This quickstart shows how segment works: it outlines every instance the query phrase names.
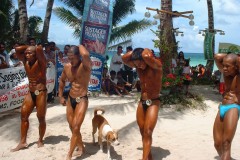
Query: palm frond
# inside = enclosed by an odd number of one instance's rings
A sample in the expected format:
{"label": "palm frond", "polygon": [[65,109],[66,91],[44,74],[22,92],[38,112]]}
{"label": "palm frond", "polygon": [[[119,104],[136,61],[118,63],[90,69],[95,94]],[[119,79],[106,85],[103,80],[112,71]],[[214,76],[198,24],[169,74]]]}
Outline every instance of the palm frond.
{"label": "palm frond", "polygon": [[61,1],[67,6],[70,8],[71,8],[76,12],[78,12],[78,14],[83,15],[84,7],[85,0],[59,0]]}
{"label": "palm frond", "polygon": [[117,24],[118,24],[125,18],[126,18],[127,15],[132,14],[135,10],[135,0],[116,0],[115,7],[114,5],[113,12],[113,20],[112,22],[113,26],[117,26]]}
{"label": "palm frond", "polygon": [[80,23],[81,23],[81,20],[76,17],[71,11],[66,9],[62,7],[57,7],[53,9],[53,11],[60,19],[61,20],[65,23],[69,25]]}
{"label": "palm frond", "polygon": [[116,41],[123,40],[123,41],[127,39],[136,33],[137,33],[151,26],[152,25],[150,21],[145,19],[139,21],[135,20],[134,20],[125,25],[120,27],[116,27],[112,29],[112,32],[110,38],[110,42],[114,42]]}

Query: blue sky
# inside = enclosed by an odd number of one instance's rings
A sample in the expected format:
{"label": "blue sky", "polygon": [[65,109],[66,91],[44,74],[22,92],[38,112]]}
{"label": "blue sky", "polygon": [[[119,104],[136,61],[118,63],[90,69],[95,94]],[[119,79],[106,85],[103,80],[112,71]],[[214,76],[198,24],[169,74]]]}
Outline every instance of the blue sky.
{"label": "blue sky", "polygon": [[[204,29],[208,27],[207,0],[173,0],[173,11],[179,11],[179,12],[192,10],[193,12],[195,25],[190,27],[189,23],[189,19],[179,17],[173,19],[174,28],[179,28],[179,30],[184,32],[184,37],[178,36],[176,38],[179,43],[180,50],[185,52],[198,53],[203,53],[203,43],[204,37],[198,33],[200,29]],[[215,49],[217,52],[219,42],[233,43],[239,45],[240,45],[239,31],[240,21],[240,14],[239,10],[240,6],[240,0],[212,0],[213,2],[215,29],[219,29],[225,31],[225,35],[216,34],[215,39]],[[69,27],[60,21],[58,17],[54,13],[51,18],[49,36],[49,41],[54,41],[58,44],[78,44],[79,40],[72,37],[73,30]],[[136,0],[136,12],[133,14],[128,16],[121,24],[125,24],[130,21],[134,19],[140,20],[140,19],[144,18],[144,14],[147,10],[146,11],[146,7],[156,8],[160,8],[160,0]],[[147,29],[137,34],[132,37],[133,43],[133,48],[138,47],[149,48],[153,49],[157,51],[157,49],[154,49],[152,40],[156,38],[154,34],[149,30],[151,29]],[[43,21],[44,19],[47,2],[47,0],[36,0],[33,6],[30,9],[29,6],[32,0],[27,0],[28,8],[28,16],[36,15],[42,17]],[[56,0],[55,1],[54,7],[63,5]],[[157,26],[154,26],[150,28],[157,31]],[[150,11],[151,15],[154,15],[156,13]],[[18,0],[14,0],[16,5]],[[152,16],[151,16],[150,20],[153,20]]]}

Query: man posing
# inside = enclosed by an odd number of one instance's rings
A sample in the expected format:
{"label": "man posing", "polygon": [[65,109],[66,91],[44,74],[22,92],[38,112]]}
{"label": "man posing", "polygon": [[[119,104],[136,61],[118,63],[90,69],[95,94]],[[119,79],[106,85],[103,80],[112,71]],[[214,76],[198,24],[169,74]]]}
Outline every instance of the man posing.
{"label": "man posing", "polygon": [[[60,103],[64,105],[67,104],[67,118],[72,134],[70,145],[70,149],[67,156],[67,160],[71,159],[73,152],[77,145],[79,152],[80,156],[84,152],[84,148],[80,131],[81,126],[84,119],[85,115],[88,105],[88,99],[87,95],[89,82],[91,73],[91,61],[89,56],[89,52],[86,50],[84,46],[80,45],[78,46],[71,46],[67,53],[69,61],[64,67],[62,74],[60,78],[59,87],[59,93]],[[63,91],[65,86],[65,82],[67,79],[71,83],[71,87],[68,98],[67,102],[66,104],[65,100],[63,96]]]}
{"label": "man posing", "polygon": [[44,55],[43,52],[42,46],[18,46],[20,47],[16,47],[16,49],[17,57],[23,62],[29,82],[29,93],[26,95],[21,108],[21,138],[20,142],[16,148],[11,150],[12,152],[17,151],[28,146],[27,142],[26,142],[28,127],[29,129],[29,117],[35,106],[36,106],[38,121],[39,119],[39,139],[37,143],[38,147],[42,147],[43,145],[43,138],[45,133],[46,127],[45,114],[46,116],[46,97],[47,93],[46,84],[46,60]]}
{"label": "man posing", "polygon": [[130,67],[135,67],[139,76],[141,85],[141,98],[137,110],[137,121],[140,131],[142,137],[143,147],[143,153],[142,160],[152,160],[151,148],[152,140],[152,134],[154,129],[157,122],[158,114],[160,103],[159,94],[161,89],[162,83],[162,64],[160,60],[154,57],[150,49],[136,48],[133,52],[129,52],[122,56],[123,62]]}
{"label": "man posing", "polygon": [[222,102],[219,107],[219,110],[215,119],[213,130],[214,144],[215,148],[220,156],[221,160],[230,160],[231,158],[231,144],[234,137],[237,126],[237,124],[239,116],[240,107],[239,103],[240,93],[239,95],[240,90],[239,81],[240,83],[239,74],[239,69],[238,56],[235,54],[215,54],[215,61],[219,69],[223,74],[226,88]]}

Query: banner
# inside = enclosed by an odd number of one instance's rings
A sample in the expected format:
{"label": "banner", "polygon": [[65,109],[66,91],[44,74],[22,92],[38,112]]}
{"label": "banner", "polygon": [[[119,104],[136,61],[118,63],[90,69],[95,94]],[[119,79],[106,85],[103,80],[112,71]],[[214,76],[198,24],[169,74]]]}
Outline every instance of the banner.
{"label": "banner", "polygon": [[240,53],[240,46],[235,44],[229,43],[219,43],[219,48],[218,52],[221,53],[233,53],[237,54]]}
{"label": "banner", "polygon": [[204,40],[204,55],[205,59],[208,59],[213,60],[213,48],[214,46],[213,41],[214,37],[214,33],[206,32],[206,34]]}
{"label": "banner", "polygon": [[[18,67],[3,69],[0,70],[0,112],[1,112],[13,109],[21,106],[25,96],[29,91],[28,85],[29,83],[25,70],[23,66],[19,67]],[[47,88],[49,94],[54,89],[55,79],[55,67],[56,66],[51,63],[48,64],[47,73]]]}
{"label": "banner", "polygon": [[[65,56],[62,58],[59,57],[57,53],[56,55],[56,66],[57,70],[56,77],[56,88],[55,86],[56,90],[56,93],[58,93],[59,81],[59,79],[61,75],[65,64],[69,62],[68,58],[69,57]],[[70,82],[67,81],[65,84],[64,92],[68,92],[70,89]]]}
{"label": "banner", "polygon": [[101,89],[101,85],[103,65],[105,60],[105,54],[106,54],[109,41],[109,39],[111,32],[112,24],[113,2],[112,0],[87,0],[89,1],[85,1],[83,17],[82,24],[82,31],[80,40],[80,44],[84,45],[89,52],[90,52],[90,56],[92,63],[92,69],[91,76],[88,89],[90,91],[98,91]]}

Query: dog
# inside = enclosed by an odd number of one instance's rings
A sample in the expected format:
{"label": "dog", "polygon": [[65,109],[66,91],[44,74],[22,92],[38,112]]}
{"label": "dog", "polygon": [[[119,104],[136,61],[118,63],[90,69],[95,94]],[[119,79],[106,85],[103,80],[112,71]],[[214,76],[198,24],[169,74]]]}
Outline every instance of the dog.
{"label": "dog", "polygon": [[[110,152],[110,148],[112,143],[113,145],[117,145],[121,144],[118,142],[118,135],[116,131],[112,129],[107,120],[102,116],[105,112],[105,110],[101,108],[95,108],[94,111],[94,116],[92,120],[92,133],[93,143],[95,143],[95,138],[94,136],[98,128],[98,142],[100,146],[100,149],[103,153],[103,139],[105,139],[107,143],[107,151],[108,159],[111,159]],[[101,114],[98,114],[98,111],[101,111]]]}

